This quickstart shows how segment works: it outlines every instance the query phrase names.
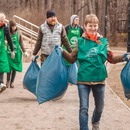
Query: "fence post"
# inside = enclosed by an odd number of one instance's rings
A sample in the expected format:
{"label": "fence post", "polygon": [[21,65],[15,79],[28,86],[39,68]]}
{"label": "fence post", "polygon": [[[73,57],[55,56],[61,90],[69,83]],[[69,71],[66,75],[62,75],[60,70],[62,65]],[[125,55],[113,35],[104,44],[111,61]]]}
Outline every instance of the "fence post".
{"label": "fence post", "polygon": [[104,37],[107,37],[107,2],[108,4],[107,0],[105,0],[105,14],[104,27]]}
{"label": "fence post", "polygon": [[129,0],[128,7],[128,35],[127,48],[127,52],[130,52],[130,0]]}

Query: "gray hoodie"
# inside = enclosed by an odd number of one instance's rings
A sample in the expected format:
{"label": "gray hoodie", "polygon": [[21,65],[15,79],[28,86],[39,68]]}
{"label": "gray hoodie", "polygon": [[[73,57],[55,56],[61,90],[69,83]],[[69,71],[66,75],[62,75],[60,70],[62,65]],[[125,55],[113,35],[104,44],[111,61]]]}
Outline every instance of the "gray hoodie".
{"label": "gray hoodie", "polygon": [[72,27],[73,22],[76,17],[78,17],[78,15],[75,15],[75,14],[71,16],[70,20],[70,24]]}

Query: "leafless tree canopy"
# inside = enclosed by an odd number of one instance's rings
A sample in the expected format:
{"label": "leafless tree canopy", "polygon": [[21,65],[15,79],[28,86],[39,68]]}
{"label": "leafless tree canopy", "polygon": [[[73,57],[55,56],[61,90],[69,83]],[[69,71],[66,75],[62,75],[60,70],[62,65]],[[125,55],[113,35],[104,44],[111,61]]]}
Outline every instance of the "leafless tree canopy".
{"label": "leafless tree canopy", "polygon": [[[105,5],[107,5],[107,16],[108,20],[107,25],[108,25],[107,32],[108,35],[114,35],[117,33],[126,33],[127,31],[127,26],[128,6],[128,0],[122,0],[124,1],[118,0],[1,0],[0,3],[0,11],[5,13],[8,19],[12,17],[14,14],[19,16],[37,25],[40,25],[46,18],[46,11],[50,9],[54,9],[57,13],[58,20],[64,25],[68,24],[70,20],[70,16],[73,14],[75,14],[79,15],[80,19],[80,24],[83,26],[84,19],[85,15],[91,13],[95,13],[98,17],[100,21],[100,28],[99,32],[102,34],[104,34],[104,24],[105,12],[106,8]],[[107,4],[104,3],[107,1]]]}

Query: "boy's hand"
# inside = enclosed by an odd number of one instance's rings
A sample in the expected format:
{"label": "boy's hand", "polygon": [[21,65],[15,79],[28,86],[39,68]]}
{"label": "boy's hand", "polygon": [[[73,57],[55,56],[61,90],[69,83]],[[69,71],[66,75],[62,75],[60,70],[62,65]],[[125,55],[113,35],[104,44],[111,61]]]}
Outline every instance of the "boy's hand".
{"label": "boy's hand", "polygon": [[11,53],[11,58],[14,59],[15,57],[15,52],[13,50]]}

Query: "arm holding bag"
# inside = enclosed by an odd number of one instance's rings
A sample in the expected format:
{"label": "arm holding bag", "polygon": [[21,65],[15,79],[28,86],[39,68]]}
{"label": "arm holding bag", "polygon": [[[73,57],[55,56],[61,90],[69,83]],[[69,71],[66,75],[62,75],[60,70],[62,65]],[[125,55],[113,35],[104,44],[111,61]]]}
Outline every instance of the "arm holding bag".
{"label": "arm holding bag", "polygon": [[37,77],[40,70],[40,68],[37,63],[36,59],[39,57],[37,56],[34,61],[33,60],[26,72],[24,76],[23,83],[24,87],[28,90],[34,94],[36,94],[36,87]]}
{"label": "arm holding bag", "polygon": [[130,61],[128,61],[122,70],[120,76],[122,84],[124,90],[124,94],[127,99],[130,99]]}
{"label": "arm holding bag", "polygon": [[38,75],[37,84],[37,89],[36,93],[39,104],[40,104],[53,99],[60,95],[67,89],[68,83],[68,78],[67,69],[63,59],[61,49],[57,46],[55,46],[54,50],[52,52],[43,63],[40,71]]}
{"label": "arm holding bag", "polygon": [[69,80],[68,78],[69,83],[74,84],[76,85],[77,83],[77,75],[78,69],[76,61],[74,64],[70,64],[67,68],[68,68],[68,74],[69,78],[68,76]]}

